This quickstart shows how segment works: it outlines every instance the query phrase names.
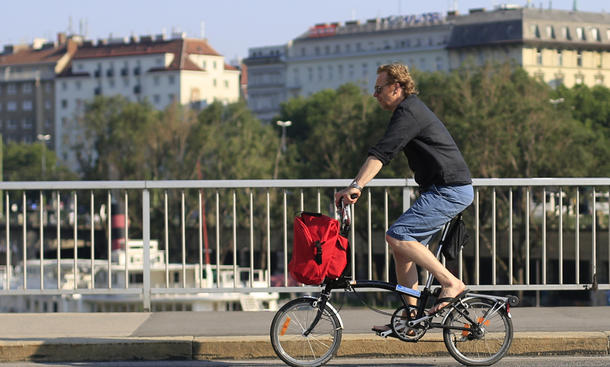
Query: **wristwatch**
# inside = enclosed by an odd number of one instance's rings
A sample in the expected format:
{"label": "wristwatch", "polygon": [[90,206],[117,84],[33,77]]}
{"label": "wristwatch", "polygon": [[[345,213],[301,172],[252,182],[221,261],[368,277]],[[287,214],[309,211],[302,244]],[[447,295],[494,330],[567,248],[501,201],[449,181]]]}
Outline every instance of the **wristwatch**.
{"label": "wristwatch", "polygon": [[353,188],[355,188],[359,190],[360,191],[364,190],[363,189],[363,187],[359,186],[355,179],[354,181],[352,181],[348,187]]}

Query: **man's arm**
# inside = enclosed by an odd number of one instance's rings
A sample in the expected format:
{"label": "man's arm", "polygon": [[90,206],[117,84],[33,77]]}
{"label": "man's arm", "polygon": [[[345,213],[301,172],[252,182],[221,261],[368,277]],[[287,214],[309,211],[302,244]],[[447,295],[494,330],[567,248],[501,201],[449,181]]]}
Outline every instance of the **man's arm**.
{"label": "man's arm", "polygon": [[[342,197],[345,204],[352,204],[357,201],[361,194],[361,190],[355,186],[362,187],[362,188],[372,180],[376,176],[383,166],[383,163],[377,158],[373,156],[369,156],[360,169],[353,182],[353,184],[335,194],[335,200],[338,205]],[[354,194],[356,195],[355,199],[350,198]]]}

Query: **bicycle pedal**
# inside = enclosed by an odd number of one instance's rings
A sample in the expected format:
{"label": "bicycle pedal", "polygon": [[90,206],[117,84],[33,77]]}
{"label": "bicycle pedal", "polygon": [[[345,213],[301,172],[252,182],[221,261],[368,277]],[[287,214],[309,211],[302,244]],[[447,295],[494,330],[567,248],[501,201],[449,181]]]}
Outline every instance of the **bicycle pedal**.
{"label": "bicycle pedal", "polygon": [[380,331],[375,331],[376,335],[380,336],[381,337],[387,338],[388,337],[396,337],[393,331],[394,330],[388,329],[390,330]]}

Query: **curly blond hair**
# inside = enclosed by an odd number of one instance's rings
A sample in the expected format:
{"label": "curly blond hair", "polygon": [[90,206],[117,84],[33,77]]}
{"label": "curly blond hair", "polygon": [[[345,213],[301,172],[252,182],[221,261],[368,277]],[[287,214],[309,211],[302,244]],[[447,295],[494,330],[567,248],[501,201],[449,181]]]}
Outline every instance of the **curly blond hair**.
{"label": "curly blond hair", "polygon": [[379,66],[377,70],[377,74],[384,72],[386,72],[388,76],[388,82],[393,83],[399,83],[404,91],[405,95],[417,94],[417,91],[414,80],[412,78],[406,65],[398,63],[392,63]]}

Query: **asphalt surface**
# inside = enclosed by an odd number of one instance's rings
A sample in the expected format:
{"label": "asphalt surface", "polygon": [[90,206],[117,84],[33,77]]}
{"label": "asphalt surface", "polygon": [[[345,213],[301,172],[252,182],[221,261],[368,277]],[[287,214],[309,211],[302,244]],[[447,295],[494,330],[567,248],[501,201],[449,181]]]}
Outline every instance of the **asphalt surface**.
{"label": "asphalt surface", "polygon": [[[250,360],[275,358],[268,335],[274,312],[162,312],[158,313],[59,313],[37,314],[0,314],[0,362],[25,361],[195,360]],[[536,308],[514,307],[511,311],[514,328],[514,340],[508,355],[519,356],[546,355],[586,355],[609,356],[610,307],[574,307]],[[447,356],[441,333],[429,331],[419,343],[406,343],[390,338],[380,338],[370,331],[372,325],[388,323],[388,317],[365,309],[345,309],[340,312],[345,327],[338,357],[357,358],[381,358],[433,356]]]}

